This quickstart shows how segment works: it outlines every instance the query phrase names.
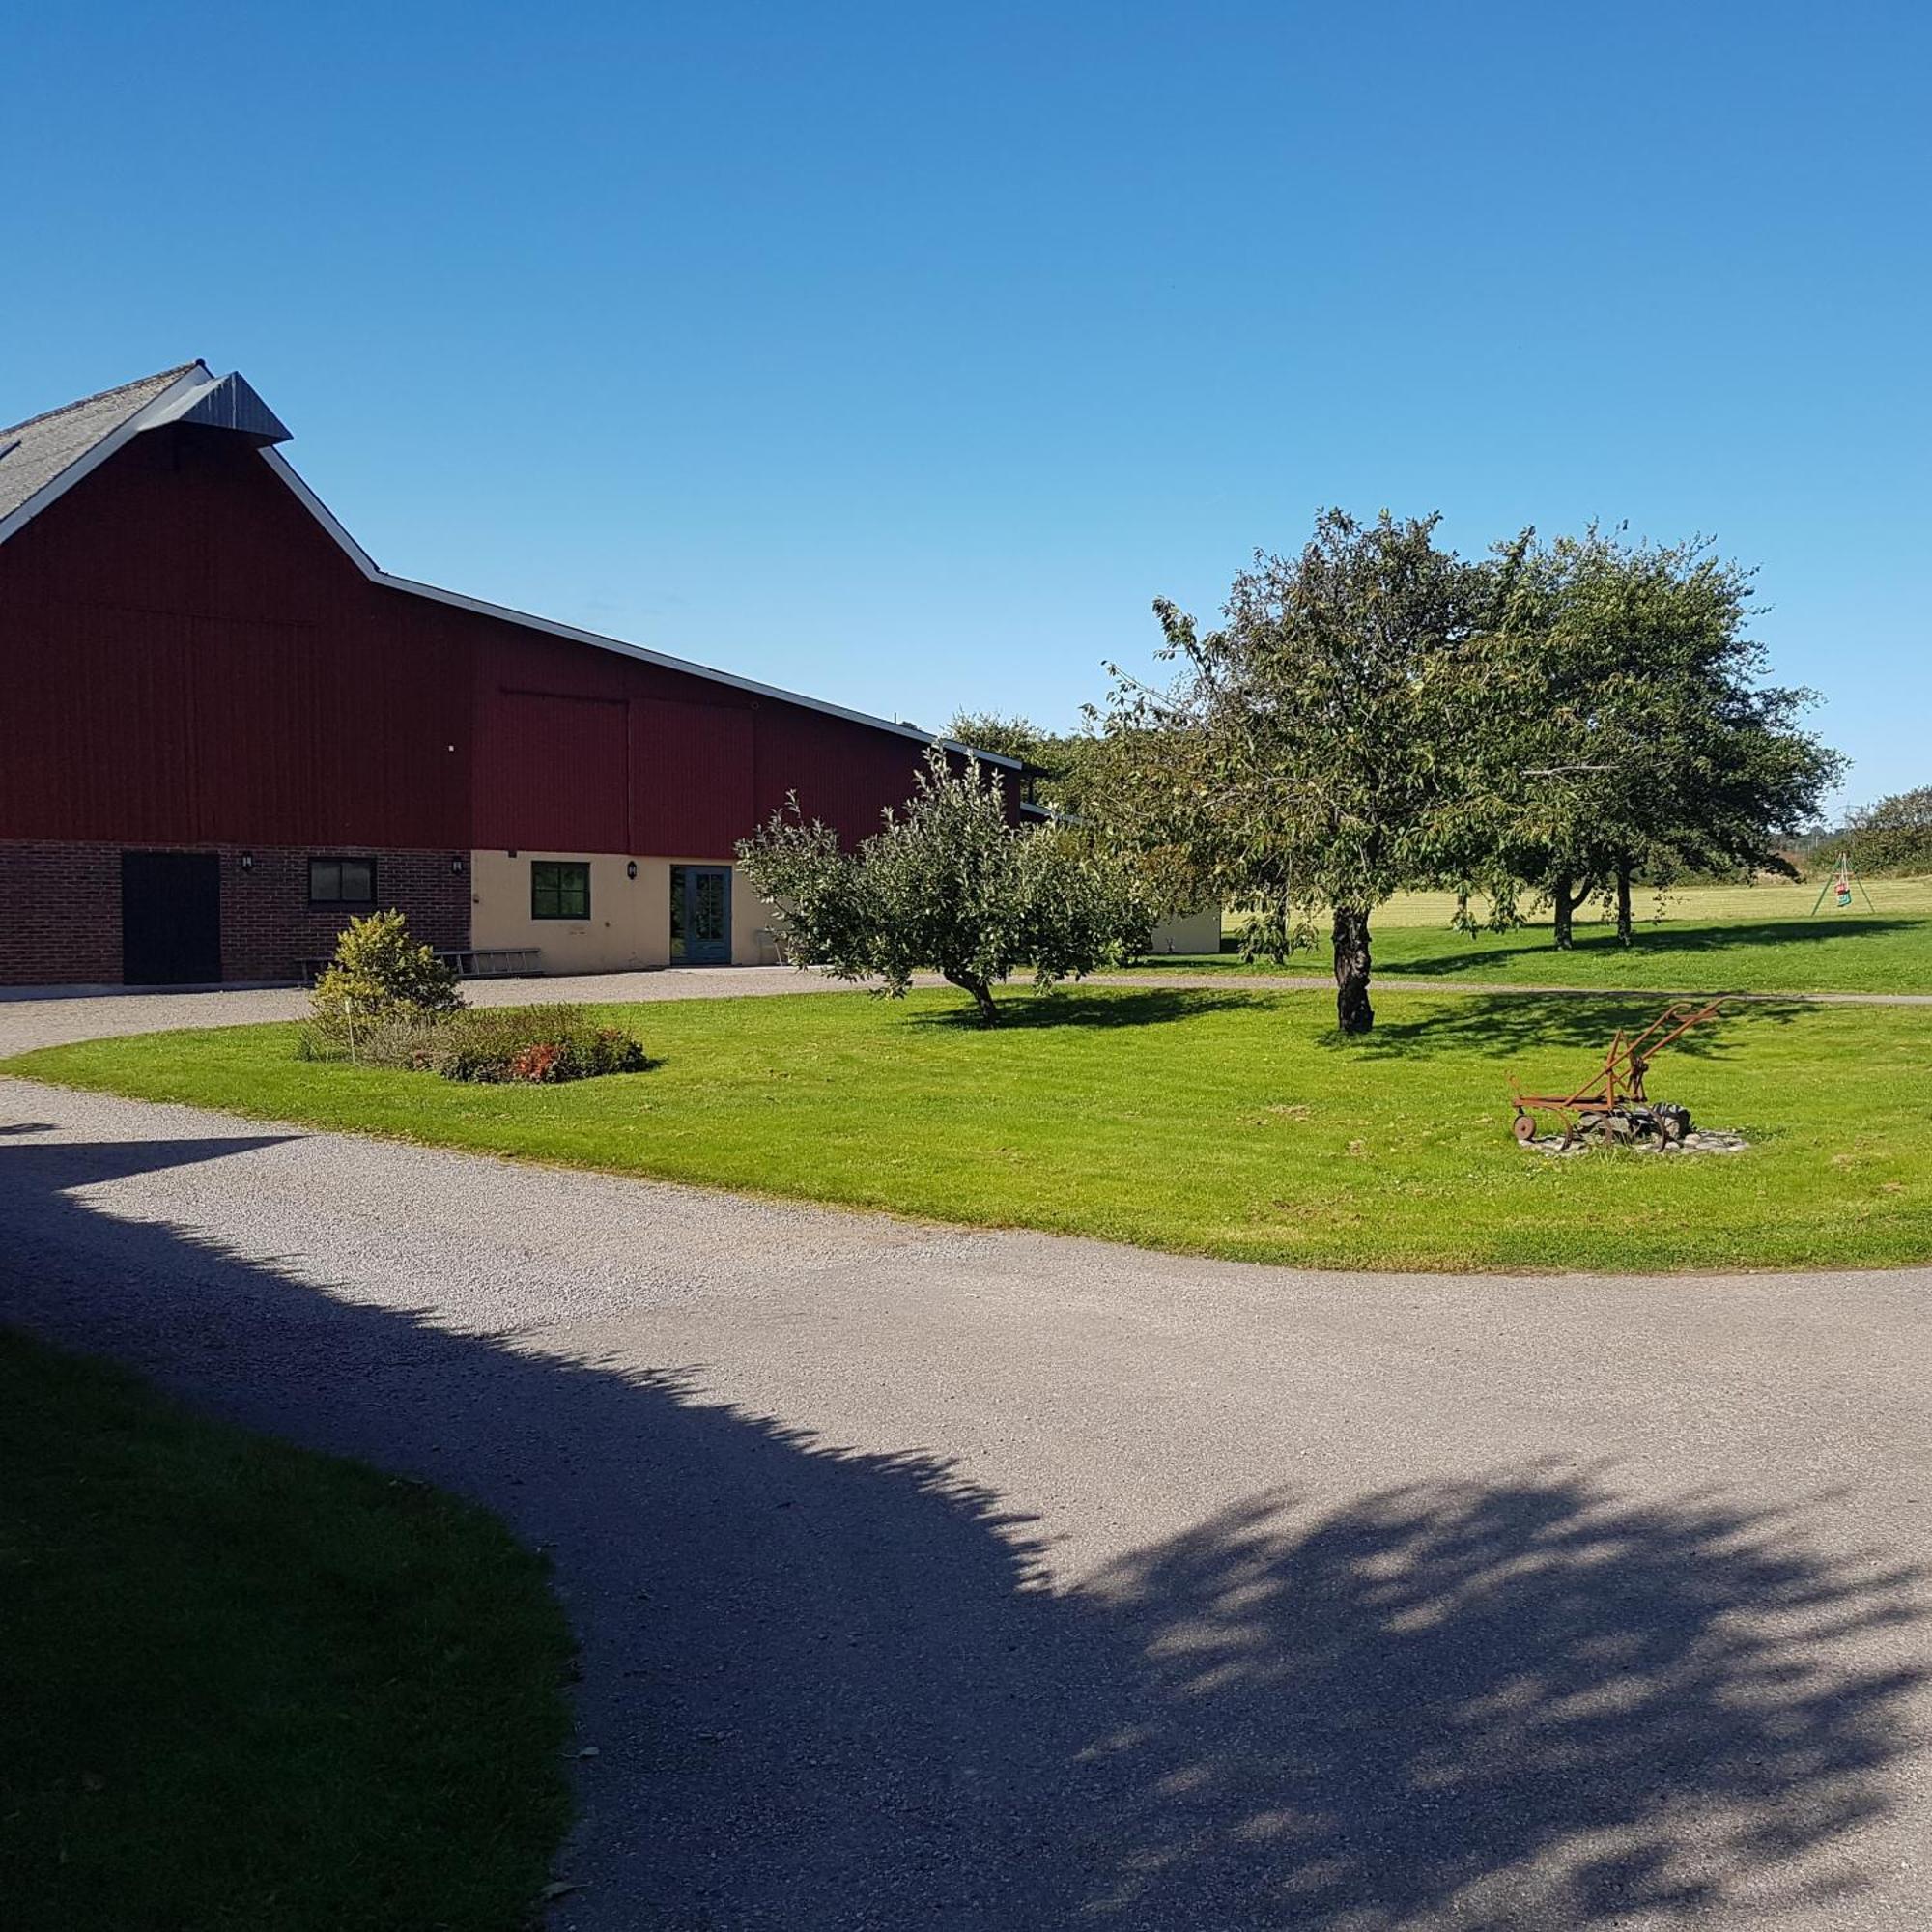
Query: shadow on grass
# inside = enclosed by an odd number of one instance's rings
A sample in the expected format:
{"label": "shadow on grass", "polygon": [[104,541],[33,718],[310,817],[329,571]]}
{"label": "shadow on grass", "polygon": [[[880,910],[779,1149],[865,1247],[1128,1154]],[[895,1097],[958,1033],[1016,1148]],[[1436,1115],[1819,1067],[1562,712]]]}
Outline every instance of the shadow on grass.
{"label": "shadow on grass", "polygon": [[[113,1352],[235,1418],[469,1492],[546,1545],[582,1641],[583,1817],[563,1870],[585,1887],[557,1909],[558,1932],[665,1925],[924,1925],[1019,1932],[1206,1926],[1388,1932],[1418,1926],[1693,1926],[1842,1909],[1898,1857],[1868,1837],[1912,1787],[1921,1578],[1878,1551],[1831,1545],[1859,1515],[1830,1495],[1775,1509],[1710,1490],[1642,1491],[1604,1464],[1547,1459],[1313,1503],[1285,1489],[1254,1494],[1072,1587],[1054,1582],[1042,1527],[937,1452],[862,1452],[716,1399],[696,1371],[651,1371],[545,1347],[541,1328],[479,1332],[469,1273],[420,1283],[444,1315],[377,1303],[117,1208],[102,1181],[209,1159],[281,1160],[270,1141],[13,1145],[0,1153],[0,1311],[66,1344]],[[43,1846],[23,1864],[49,1924],[82,1882],[84,1840],[65,1865]],[[298,1167],[310,1228],[357,1224],[352,1180]],[[322,1796],[305,1790],[237,1806],[236,1831]],[[183,1856],[196,1899],[219,1868],[218,1845]],[[376,1900],[356,1923],[391,1926]]]}
{"label": "shadow on grass", "polygon": [[[1812,921],[1792,920],[1681,925],[1666,922],[1654,925],[1639,923],[1634,947],[1619,946],[1613,929],[1577,928],[1575,952],[1615,958],[1637,958],[1649,955],[1719,953],[1739,947],[1776,946],[1892,933],[1926,927],[1929,922],[1908,918],[1858,917]],[[1381,970],[1393,977],[1426,978],[1562,959],[1551,944],[1521,929],[1496,935],[1493,944],[1437,956],[1397,959],[1403,933],[1414,928],[1391,928],[1376,936],[1386,961]]]}
{"label": "shadow on grass", "polygon": [[924,1028],[958,1029],[994,1036],[1020,1031],[1063,1028],[1111,1029],[1161,1025],[1254,1005],[1257,994],[1207,989],[1151,989],[1144,991],[1062,987],[1046,994],[1012,987],[995,995],[1000,1019],[992,1029],[981,1026],[974,1008],[963,1000],[959,1007],[908,1014],[910,1024]]}
{"label": "shadow on grass", "polygon": [[[1348,1036],[1331,1027],[1314,1037],[1322,1047],[1365,1058],[1492,1055],[1499,1060],[1531,1052],[1576,1053],[1600,1063],[1618,1029],[1639,1033],[1674,1002],[1669,995],[1565,994],[1446,995],[1414,1017],[1387,1017],[1380,1013],[1368,1036]],[[1724,1057],[1747,1047],[1754,1027],[1782,1027],[1821,1013],[1821,1008],[1800,1001],[1758,1000],[1736,1002],[1664,1049],[1666,1055],[1708,1059]]]}

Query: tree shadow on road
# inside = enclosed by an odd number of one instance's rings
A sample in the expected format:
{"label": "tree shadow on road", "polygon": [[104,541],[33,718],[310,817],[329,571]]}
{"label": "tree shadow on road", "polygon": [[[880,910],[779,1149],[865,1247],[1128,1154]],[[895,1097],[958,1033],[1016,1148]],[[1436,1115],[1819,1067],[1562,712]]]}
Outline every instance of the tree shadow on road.
{"label": "tree shadow on road", "polygon": [[1881,1553],[1833,1546],[1832,1497],[1776,1510],[1714,1492],[1639,1492],[1610,1467],[1541,1461],[1319,1504],[1286,1491],[1254,1496],[1083,1581],[1055,1577],[1047,1528],[931,1451],[864,1452],[718,1400],[699,1367],[593,1360],[546,1346],[542,1331],[466,1332],[426,1279],[418,1311],[362,1303],[296,1264],[242,1257],[158,1221],[117,1218],[108,1180],[177,1163],[278,1156],[270,1137],[148,1144],[18,1141],[0,1151],[0,1312],[67,1344],[115,1354],[229,1416],[475,1494],[550,1550],[582,1646],[583,1818],[561,1869],[585,1887],[556,1908],[558,1928],[918,1926],[990,1932],[1296,1926],[1305,1932],[1694,1924],[1853,1896],[1874,1880],[1858,1833],[1894,1811],[1910,1776],[1907,1699],[1921,1687],[1917,1574]]}
{"label": "tree shadow on road", "polygon": [[[1766,1889],[1781,1865],[1824,1849],[1886,1810],[1882,1775],[1904,1749],[1894,1706],[1918,1673],[1852,1662],[1841,1651],[1855,1635],[1910,1622],[1912,1572],[1874,1558],[1825,1558],[1806,1547],[1804,1512],[1748,1508],[1708,1492],[1660,1500],[1621,1494],[1608,1472],[1547,1463],[1375,1494],[1309,1522],[1261,1497],[1118,1567],[1084,1592],[1136,1658],[1143,1724],[1123,1737],[1120,1781],[1107,1805],[1131,1854],[1098,1909],[1153,1925],[1200,1916],[1238,1924],[1347,1928],[1421,1924],[1591,1926],[1701,1917]],[[1855,1885],[1854,1868],[1820,1864],[1805,1883]]]}

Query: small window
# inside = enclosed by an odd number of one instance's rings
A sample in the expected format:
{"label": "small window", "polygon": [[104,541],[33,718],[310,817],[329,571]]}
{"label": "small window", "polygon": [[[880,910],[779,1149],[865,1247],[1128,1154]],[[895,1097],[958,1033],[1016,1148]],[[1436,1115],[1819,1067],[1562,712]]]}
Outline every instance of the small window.
{"label": "small window", "polygon": [[371,858],[327,858],[309,861],[309,901],[316,904],[373,904],[375,899],[375,863]]}
{"label": "small window", "polygon": [[534,920],[588,920],[590,909],[588,862],[531,862],[531,913]]}

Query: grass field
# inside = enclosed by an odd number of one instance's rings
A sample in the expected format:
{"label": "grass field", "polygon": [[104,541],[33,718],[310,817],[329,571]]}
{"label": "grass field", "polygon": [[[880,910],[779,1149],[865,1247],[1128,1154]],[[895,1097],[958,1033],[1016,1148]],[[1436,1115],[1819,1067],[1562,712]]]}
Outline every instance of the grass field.
{"label": "grass field", "polygon": [[[1507,984],[1673,990],[1804,992],[1837,990],[1932,993],[1932,879],[1875,881],[1868,887],[1874,911],[1856,888],[1854,911],[1811,913],[1819,883],[1688,889],[1665,899],[1661,921],[1654,895],[1637,895],[1637,941],[1630,950],[1617,945],[1613,926],[1594,918],[1578,922],[1572,952],[1554,951],[1548,918],[1509,933],[1466,935],[1449,925],[1455,905],[1449,895],[1403,895],[1375,913],[1372,927],[1377,975]],[[1325,945],[1295,954],[1285,968],[1264,960],[1249,968],[1236,955],[1176,955],[1142,962],[1135,970],[1322,973],[1329,966]]]}
{"label": "grass field", "polygon": [[423,1075],[297,1062],[290,1026],[138,1036],[44,1050],[2,1064],[5,1071],[148,1097],[519,1156],[986,1224],[1025,1226],[1250,1260],[1392,1268],[1713,1268],[1902,1263],[1932,1259],[1932,1009],[1744,1004],[1657,1065],[1652,1097],[1682,1100],[1704,1124],[1740,1128],[1755,1144],[1742,1155],[1681,1157],[1619,1151],[1556,1162],[1516,1147],[1507,1130],[1506,1076],[1568,1087],[1590,1070],[1617,1024],[1650,1017],[1655,1002],[1567,996],[1384,995],[1371,1038],[1343,1041],[1324,994],[1267,994],[1232,985],[1224,991],[1104,990],[1005,996],[1006,1025],[987,1032],[964,1023],[958,995],[923,992],[898,1005],[854,993],[604,1008],[665,1063],[656,1071],[551,1088],[468,1087]]}
{"label": "grass field", "polygon": [[492,1518],[435,1492],[196,1419],[122,1375],[0,1331],[0,1920],[21,1932],[100,1927],[100,1932],[518,1932],[568,1818],[562,1756],[569,1635],[538,1562]]}

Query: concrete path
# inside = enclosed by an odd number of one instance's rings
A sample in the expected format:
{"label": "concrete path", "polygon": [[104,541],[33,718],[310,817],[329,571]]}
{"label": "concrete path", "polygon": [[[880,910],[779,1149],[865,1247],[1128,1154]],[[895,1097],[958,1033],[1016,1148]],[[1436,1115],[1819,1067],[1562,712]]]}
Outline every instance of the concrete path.
{"label": "concrete path", "polygon": [[960,1232],[245,1123],[225,1117],[0,1081],[0,1318],[131,1362],[222,1412],[478,1495],[546,1546],[582,1643],[581,1824],[562,1863],[561,1930],[1151,1932],[1906,1928],[1932,1919],[1932,1662],[1927,1273],[1654,1280],[1343,1277],[1195,1262],[1027,1235]]}

